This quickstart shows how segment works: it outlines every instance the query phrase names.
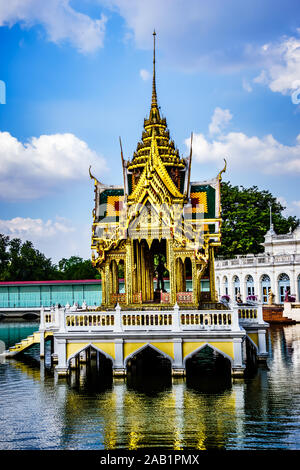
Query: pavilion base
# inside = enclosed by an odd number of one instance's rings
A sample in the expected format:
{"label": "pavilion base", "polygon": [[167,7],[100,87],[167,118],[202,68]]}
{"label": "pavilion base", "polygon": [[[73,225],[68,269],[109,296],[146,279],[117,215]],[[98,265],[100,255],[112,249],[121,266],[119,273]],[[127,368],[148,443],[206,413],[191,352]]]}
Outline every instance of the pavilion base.
{"label": "pavilion base", "polygon": [[58,377],[66,377],[68,374],[68,368],[65,368],[56,366],[55,370],[57,373]]}
{"label": "pavilion base", "polygon": [[126,368],[115,368],[117,369],[113,369],[113,377],[125,377],[127,374]]}
{"label": "pavilion base", "polygon": [[183,368],[172,368],[172,376],[175,377],[182,377],[186,376],[186,370]]}
{"label": "pavilion base", "polygon": [[268,357],[268,353],[259,353],[261,354],[257,354],[256,358],[259,363],[264,363],[266,362]]}
{"label": "pavilion base", "polygon": [[232,367],[231,372],[231,376],[234,378],[243,378],[245,373],[245,366],[240,366],[236,367]]}
{"label": "pavilion base", "polygon": [[55,365],[56,364],[58,363],[58,359],[57,354],[52,353],[54,354],[51,355],[52,361]]}

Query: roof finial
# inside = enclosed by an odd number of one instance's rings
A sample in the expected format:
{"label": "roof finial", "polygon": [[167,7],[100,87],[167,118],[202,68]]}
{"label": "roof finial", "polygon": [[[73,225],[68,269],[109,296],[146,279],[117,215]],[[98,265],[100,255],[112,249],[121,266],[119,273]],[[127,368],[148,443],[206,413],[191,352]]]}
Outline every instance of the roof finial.
{"label": "roof finial", "polygon": [[151,107],[156,107],[157,109],[157,100],[156,87],[156,83],[155,64],[155,41],[156,33],[154,29],[153,36],[153,75],[152,94],[152,100]]}
{"label": "roof finial", "polygon": [[126,169],[125,160],[124,160],[122,144],[121,137],[119,137],[120,147],[121,153],[122,167],[123,171],[124,187],[124,194],[125,198],[127,196],[126,185]]}
{"label": "roof finial", "polygon": [[272,220],[272,205],[271,201],[269,206],[270,212],[270,227],[269,232],[273,234],[274,232],[274,226]]}
{"label": "roof finial", "polygon": [[188,173],[187,190],[187,196],[189,199],[190,189],[190,180],[191,172],[192,154],[192,146],[193,136],[193,132],[191,132],[191,140],[190,149],[189,162]]}

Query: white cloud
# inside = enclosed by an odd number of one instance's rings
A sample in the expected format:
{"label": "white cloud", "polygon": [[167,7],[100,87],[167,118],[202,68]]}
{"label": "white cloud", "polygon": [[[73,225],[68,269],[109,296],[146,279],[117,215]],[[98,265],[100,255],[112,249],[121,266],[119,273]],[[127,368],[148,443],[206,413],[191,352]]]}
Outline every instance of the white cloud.
{"label": "white cloud", "polygon": [[253,80],[254,83],[258,83],[264,85],[268,85],[269,80],[268,77],[267,72],[264,70],[262,70],[260,74],[256,77]]}
{"label": "white cloud", "polygon": [[242,83],[243,89],[249,93],[252,92],[252,87],[248,80],[244,79],[243,79]]}
{"label": "white cloud", "polygon": [[27,240],[31,241],[36,249],[40,250],[47,257],[51,257],[54,263],[64,257],[68,258],[73,255],[79,256],[85,259],[90,258],[91,254],[90,246],[91,228],[90,224],[81,222],[80,226],[76,226],[69,220],[61,217],[57,217],[53,220],[46,220],[20,217],[16,217],[8,220],[0,220],[0,233],[7,235],[11,238],[19,238],[24,242]]}
{"label": "white cloud", "polygon": [[161,0],[152,0],[148,2],[137,0],[100,0],[100,2],[117,11],[125,20],[128,27],[132,32],[138,47],[148,47],[149,43],[152,39],[151,35],[154,29],[158,30],[162,34],[167,35],[176,31],[179,34],[188,27],[193,18],[200,17],[203,9],[199,8],[198,0],[191,0],[188,9],[182,0],[164,0],[162,3]]}
{"label": "white cloud", "polygon": [[285,207],[287,206],[287,202],[285,198],[282,196],[280,196],[276,198],[277,202],[279,203],[284,207]]}
{"label": "white cloud", "polygon": [[91,165],[95,174],[101,175],[106,169],[105,159],[90,149],[86,143],[70,133],[63,134],[45,135],[34,137],[24,144],[19,141],[8,132],[0,132],[0,198],[11,200],[36,198],[55,188],[61,188],[65,183],[83,180],[87,178],[89,165]]}
{"label": "white cloud", "polygon": [[209,132],[211,135],[215,134],[219,134],[226,126],[230,121],[232,119],[232,115],[228,109],[222,109],[218,107],[216,107],[213,114],[210,125],[209,126]]}
{"label": "white cloud", "polygon": [[141,69],[140,71],[140,75],[143,80],[145,81],[150,79],[151,75],[149,71],[145,69]]}
{"label": "white cloud", "polygon": [[0,233],[4,233],[12,238],[20,238],[23,240],[37,240],[49,238],[57,236],[60,233],[64,234],[75,231],[74,229],[66,219],[57,217],[55,221],[49,219],[49,220],[45,222],[41,219],[37,219],[18,217],[8,220],[0,220]]}
{"label": "white cloud", "polygon": [[286,216],[293,216],[300,217],[300,200],[294,200],[290,202],[287,201],[285,197],[279,196],[281,197],[277,197],[278,202],[284,207],[285,207],[285,211],[284,209],[283,213]]}
{"label": "white cloud", "polygon": [[257,52],[258,47],[266,41],[267,33],[272,37],[278,28],[278,24],[285,25],[293,23],[296,15],[294,6],[295,0],[287,0],[274,8],[274,0],[261,1],[257,0],[227,0],[212,0],[208,2],[203,0],[153,0],[149,1],[133,0],[97,0],[98,4],[110,9],[120,15],[125,22],[124,39],[132,39],[138,48],[148,49],[152,48],[152,34],[154,27],[157,33],[158,56],[163,51],[165,64],[180,68],[186,71],[196,71],[206,69],[210,71],[235,72],[244,69],[253,70],[254,64],[261,67],[262,59]]}
{"label": "white cloud", "polygon": [[266,85],[274,92],[278,92],[288,96],[293,91],[300,87],[300,27],[297,31],[298,35],[297,37],[284,37],[280,42],[267,44],[261,48],[260,53],[266,64],[264,70],[252,81]]}
{"label": "white cloud", "polygon": [[103,46],[106,22],[106,18],[103,14],[99,19],[93,19],[87,15],[77,11],[70,5],[70,0],[10,0],[0,2],[0,26],[7,25],[10,27],[17,23],[21,23],[24,27],[30,27],[36,24],[41,24],[45,29],[49,41],[56,43],[68,42],[82,53],[89,53]]}
{"label": "white cloud", "polygon": [[[208,137],[201,133],[193,135],[193,154],[196,160],[201,163],[214,162],[220,167],[226,157],[230,169],[245,172],[248,170],[253,172],[267,174],[284,174],[295,175],[300,174],[300,134],[297,136],[295,145],[284,145],[277,140],[270,134],[261,138],[256,136],[249,136],[241,132],[230,132],[226,134],[219,134],[213,138],[210,131],[210,136]],[[185,143],[189,149],[190,139],[186,138]],[[216,109],[213,115],[216,116]],[[228,112],[227,116],[232,115]]]}

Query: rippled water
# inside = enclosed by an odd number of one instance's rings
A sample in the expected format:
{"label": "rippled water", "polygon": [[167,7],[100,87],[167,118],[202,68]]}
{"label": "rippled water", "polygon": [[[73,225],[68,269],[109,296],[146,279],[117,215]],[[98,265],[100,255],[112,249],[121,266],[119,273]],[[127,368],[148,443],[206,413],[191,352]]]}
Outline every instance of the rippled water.
{"label": "rippled water", "polygon": [[[39,347],[35,346],[19,360],[13,359],[0,363],[0,449],[102,449],[151,447],[209,449],[300,449],[300,325],[270,327],[268,342],[269,354],[268,367],[261,366],[245,379],[231,379],[209,375],[193,382],[191,378],[173,380],[166,375],[151,378],[129,375],[127,379],[109,379],[92,370],[81,369],[80,377],[74,372],[69,379],[57,379],[51,368],[49,350],[43,363],[39,361]],[[37,325],[32,323],[8,324],[0,323],[0,340],[13,343],[18,335],[23,338],[37,329]]]}

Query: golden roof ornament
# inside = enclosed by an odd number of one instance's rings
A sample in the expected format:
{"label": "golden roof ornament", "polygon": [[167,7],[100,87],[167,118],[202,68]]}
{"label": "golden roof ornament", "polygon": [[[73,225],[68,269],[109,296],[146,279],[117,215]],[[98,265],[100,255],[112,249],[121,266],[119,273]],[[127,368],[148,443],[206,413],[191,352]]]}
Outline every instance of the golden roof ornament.
{"label": "golden roof ornament", "polygon": [[173,140],[170,139],[170,134],[167,125],[166,119],[161,117],[158,105],[156,86],[156,33],[154,29],[153,36],[153,68],[152,91],[151,104],[149,118],[144,120],[144,130],[142,134],[142,140],[138,144],[132,160],[128,162],[127,169],[128,172],[133,174],[133,186],[134,188],[141,174],[139,170],[144,168],[151,152],[151,145],[153,133],[153,129],[155,129],[155,137],[159,154],[163,163],[169,170],[174,169],[172,179],[175,180],[179,188],[180,185],[179,180],[180,172],[185,169],[186,165],[185,160],[180,158],[178,149],[176,149]]}

